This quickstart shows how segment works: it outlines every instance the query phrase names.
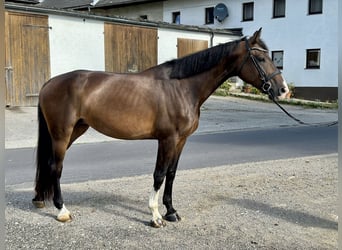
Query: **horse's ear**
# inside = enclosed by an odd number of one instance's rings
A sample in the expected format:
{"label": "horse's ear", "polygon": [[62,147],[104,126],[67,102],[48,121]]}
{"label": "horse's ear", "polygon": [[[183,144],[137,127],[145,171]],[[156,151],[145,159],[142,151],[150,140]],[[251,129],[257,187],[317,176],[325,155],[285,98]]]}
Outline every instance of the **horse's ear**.
{"label": "horse's ear", "polygon": [[262,27],[258,30],[257,30],[249,40],[250,44],[254,44],[258,42],[257,41],[260,39],[262,28]]}

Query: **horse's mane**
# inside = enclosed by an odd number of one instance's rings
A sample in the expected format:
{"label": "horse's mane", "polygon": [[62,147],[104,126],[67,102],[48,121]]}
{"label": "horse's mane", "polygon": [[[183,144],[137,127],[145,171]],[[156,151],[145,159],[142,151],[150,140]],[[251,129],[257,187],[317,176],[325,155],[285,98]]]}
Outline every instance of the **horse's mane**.
{"label": "horse's mane", "polygon": [[269,50],[267,46],[263,40],[259,38],[257,43],[258,43],[259,46],[263,49],[268,51]]}
{"label": "horse's mane", "polygon": [[206,71],[215,66],[219,63],[222,58],[230,55],[237,45],[241,40],[238,40],[218,45],[196,53],[186,56],[182,58],[176,59],[161,64],[165,67],[169,68],[169,79],[180,79],[190,77],[199,73]]}

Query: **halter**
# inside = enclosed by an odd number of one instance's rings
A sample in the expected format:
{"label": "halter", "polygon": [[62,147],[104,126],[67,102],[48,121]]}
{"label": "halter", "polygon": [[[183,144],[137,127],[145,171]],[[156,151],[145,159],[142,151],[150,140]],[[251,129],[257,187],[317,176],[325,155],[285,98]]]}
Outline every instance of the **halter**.
{"label": "halter", "polygon": [[282,73],[279,69],[269,75],[266,74],[266,73],[260,65],[255,57],[251,52],[251,51],[256,50],[264,52],[267,52],[267,50],[261,48],[253,47],[252,48],[249,46],[247,38],[245,36],[244,40],[246,45],[247,55],[246,55],[242,64],[239,70],[238,69],[238,74],[239,74],[249,58],[252,60],[253,64],[258,72],[259,74],[260,79],[262,82],[261,90],[265,93],[269,95],[272,99],[274,99],[274,95],[270,81],[272,79],[277,75]]}

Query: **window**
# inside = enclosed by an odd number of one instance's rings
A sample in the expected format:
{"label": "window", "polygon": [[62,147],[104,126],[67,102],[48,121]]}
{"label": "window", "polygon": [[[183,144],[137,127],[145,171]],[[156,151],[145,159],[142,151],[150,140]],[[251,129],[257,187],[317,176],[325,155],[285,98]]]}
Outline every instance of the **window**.
{"label": "window", "polygon": [[140,20],[147,21],[148,20],[148,16],[146,15],[141,15],[139,16]]}
{"label": "window", "polygon": [[214,7],[209,7],[211,8],[206,8],[205,11],[205,24],[214,24]]}
{"label": "window", "polygon": [[253,2],[248,2],[250,3],[243,3],[243,21],[251,21],[253,20],[254,4]]}
{"label": "window", "polygon": [[279,69],[283,69],[283,59],[284,51],[272,51],[272,60],[275,66]]}
{"label": "window", "polygon": [[307,49],[306,54],[306,68],[309,69],[319,69],[320,67],[320,49]]}
{"label": "window", "polygon": [[273,18],[278,18],[285,17],[285,12],[286,0],[274,0],[273,3]]}
{"label": "window", "polygon": [[309,0],[309,15],[312,14],[322,14],[322,10],[323,6],[322,0]]}
{"label": "window", "polygon": [[172,23],[176,24],[180,24],[180,12],[173,12],[172,15]]}

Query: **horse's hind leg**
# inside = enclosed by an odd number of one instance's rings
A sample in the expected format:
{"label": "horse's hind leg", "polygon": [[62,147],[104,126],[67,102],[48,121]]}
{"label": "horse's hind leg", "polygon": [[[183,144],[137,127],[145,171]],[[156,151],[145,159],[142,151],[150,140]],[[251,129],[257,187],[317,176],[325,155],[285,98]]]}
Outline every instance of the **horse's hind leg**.
{"label": "horse's hind leg", "polygon": [[53,200],[55,207],[59,210],[59,214],[57,216],[57,220],[63,222],[65,222],[71,220],[71,214],[66,208],[64,204],[63,198],[61,193],[60,180],[62,173],[64,156],[67,149],[68,144],[66,140],[53,140],[53,160],[51,168],[52,172],[51,174],[53,177],[54,183],[54,193]]}
{"label": "horse's hind leg", "polygon": [[74,127],[70,139],[68,146],[68,148],[70,147],[73,142],[87,131],[89,127],[90,126],[82,121],[84,120],[79,120]]}
{"label": "horse's hind leg", "polygon": [[71,215],[69,211],[65,207],[61,191],[60,183],[60,179],[62,174],[63,167],[63,163],[66,151],[74,141],[86,131],[90,127],[81,120],[79,120],[74,126],[70,125],[70,126],[65,125],[65,128],[62,130],[56,126],[52,126],[51,130],[52,148],[52,161],[48,164],[51,164],[51,174],[53,185],[53,200],[55,207],[59,210],[59,214],[57,216],[57,221],[65,222],[71,220]]}

